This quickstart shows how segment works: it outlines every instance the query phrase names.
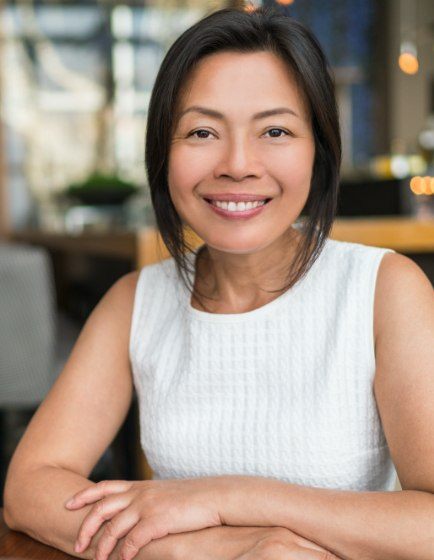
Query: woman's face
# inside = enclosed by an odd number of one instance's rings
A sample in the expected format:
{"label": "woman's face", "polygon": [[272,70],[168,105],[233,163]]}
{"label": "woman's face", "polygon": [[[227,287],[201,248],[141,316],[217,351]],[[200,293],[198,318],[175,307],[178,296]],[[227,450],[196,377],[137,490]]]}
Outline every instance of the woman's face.
{"label": "woman's face", "polygon": [[[181,94],[176,115],[180,117],[174,129],[169,156],[168,175],[169,191],[174,205],[181,218],[210,248],[231,253],[252,253],[285,239],[289,229],[299,216],[308,197],[315,153],[315,144],[309,116],[303,97],[285,63],[273,53],[262,51],[254,53],[223,52],[211,55],[201,60],[192,73]],[[235,207],[238,212],[229,217],[221,214],[205,199],[212,195],[223,198],[235,194],[272,199],[249,217],[242,214],[242,207],[229,204],[228,210]],[[275,114],[263,115],[257,114],[275,110]]]}

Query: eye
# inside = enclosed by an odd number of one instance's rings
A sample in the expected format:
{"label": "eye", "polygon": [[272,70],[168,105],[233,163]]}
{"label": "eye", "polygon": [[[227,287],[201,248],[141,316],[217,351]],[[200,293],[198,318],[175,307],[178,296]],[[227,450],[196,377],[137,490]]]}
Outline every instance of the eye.
{"label": "eye", "polygon": [[[273,132],[281,132],[285,135],[288,136],[292,136],[292,133],[283,129],[274,127],[274,128],[269,129],[265,134],[267,134]],[[281,135],[273,135],[270,137],[275,138],[280,138],[283,136]]]}
{"label": "eye", "polygon": [[[211,132],[204,129],[198,129],[198,130],[190,132],[187,136],[188,137],[192,137],[197,134],[201,133],[201,134],[205,133],[206,134],[212,134]],[[208,136],[195,136],[196,138],[201,139],[208,139]]]}

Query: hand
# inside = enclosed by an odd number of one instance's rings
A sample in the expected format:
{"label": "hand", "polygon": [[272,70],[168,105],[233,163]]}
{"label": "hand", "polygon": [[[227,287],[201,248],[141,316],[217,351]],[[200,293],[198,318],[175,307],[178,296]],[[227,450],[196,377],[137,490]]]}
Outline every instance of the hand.
{"label": "hand", "polygon": [[217,502],[217,497],[222,477],[203,477],[203,478],[148,481],[132,481],[112,480],[102,481],[73,495],[73,503],[67,502],[66,507],[75,510],[88,504],[96,502],[85,518],[79,530],[75,551],[82,552],[87,548],[93,536],[104,522],[108,521],[105,529],[98,543],[95,556],[97,560],[106,560],[115,547],[119,539],[127,535],[120,556],[122,560],[132,560],[140,549],[154,539],[158,539],[172,533],[180,533],[221,525]]}
{"label": "hand", "polygon": [[286,547],[291,546],[291,560],[331,560],[338,558],[322,548],[287,529],[280,527],[264,527],[218,526],[197,531],[174,534],[152,541],[139,551],[137,560],[190,560],[195,557],[201,560],[234,560],[244,558],[247,553],[257,560],[268,553],[267,558],[274,559],[276,555],[282,555],[279,548],[283,550],[285,560],[288,560],[288,548],[282,548],[282,539]]}
{"label": "hand", "polygon": [[[280,527],[263,527],[221,526],[179,535],[174,535],[162,539],[163,544],[168,538],[173,539],[172,548],[168,550],[170,560],[190,560],[197,557],[203,560],[259,560],[263,558],[269,560],[309,560],[341,560],[326,549],[300,536],[288,529]],[[148,546],[140,551],[146,554],[139,560],[159,560],[146,555]]]}
{"label": "hand", "polygon": [[280,527],[273,527],[261,538],[254,539],[253,545],[245,552],[230,558],[232,560],[287,560],[290,558],[292,560],[342,560],[329,551],[297,534],[288,529]]}
{"label": "hand", "polygon": [[[232,560],[234,556],[243,553],[254,545],[260,536],[262,538],[269,533],[270,528],[242,527],[219,526],[195,531],[168,535],[162,538],[151,541],[138,552],[137,560],[183,560],[190,560],[195,557],[201,560]],[[113,558],[117,558],[118,548],[114,549]]]}

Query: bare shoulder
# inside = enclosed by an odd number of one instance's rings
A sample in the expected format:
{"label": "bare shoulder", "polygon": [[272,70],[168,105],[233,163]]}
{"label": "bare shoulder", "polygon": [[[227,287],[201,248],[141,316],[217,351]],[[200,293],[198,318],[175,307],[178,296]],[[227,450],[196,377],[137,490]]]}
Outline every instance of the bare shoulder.
{"label": "bare shoulder", "polygon": [[120,285],[129,287],[131,289],[135,289],[140,274],[140,270],[135,270],[122,276],[117,282]]}
{"label": "bare shoulder", "polygon": [[419,490],[434,492],[434,442],[432,431],[434,420],[434,409],[431,402],[434,390],[434,291],[429,279],[419,266],[408,257],[398,254],[385,254],[378,270],[375,301],[376,342],[375,347],[376,368],[374,383],[374,392],[385,435],[398,476],[403,490]]}
{"label": "bare shoulder", "polygon": [[406,309],[415,305],[422,312],[433,314],[434,298],[433,287],[429,279],[421,268],[410,258],[399,253],[386,253],[381,260],[377,275],[374,309],[374,331],[376,344],[381,333],[385,333],[393,324],[397,320],[404,320]]}
{"label": "bare shoulder", "polygon": [[126,274],[119,278],[113,285],[108,292],[112,291],[113,297],[119,297],[134,298],[134,296],[140,272],[136,270]]}
{"label": "bare shoulder", "polygon": [[117,322],[122,321],[130,321],[133,308],[136,289],[140,271],[133,271],[122,276],[111,286],[99,303],[100,312],[105,312],[115,317]]}

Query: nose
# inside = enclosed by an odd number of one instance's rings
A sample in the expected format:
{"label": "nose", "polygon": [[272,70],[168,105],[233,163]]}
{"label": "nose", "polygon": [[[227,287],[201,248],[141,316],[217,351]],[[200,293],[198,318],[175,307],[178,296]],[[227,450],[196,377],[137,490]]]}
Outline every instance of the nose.
{"label": "nose", "polygon": [[214,173],[216,178],[223,177],[229,177],[236,181],[240,181],[248,177],[260,177],[263,172],[263,166],[260,161],[256,148],[248,138],[241,135],[230,140],[224,148],[221,156],[215,168]]}

